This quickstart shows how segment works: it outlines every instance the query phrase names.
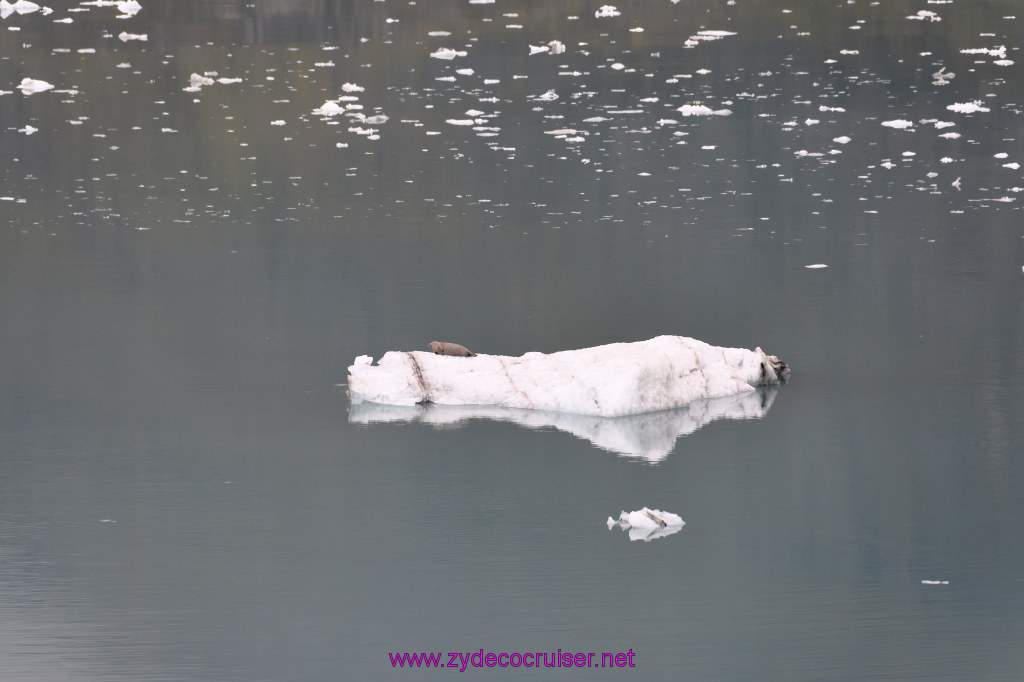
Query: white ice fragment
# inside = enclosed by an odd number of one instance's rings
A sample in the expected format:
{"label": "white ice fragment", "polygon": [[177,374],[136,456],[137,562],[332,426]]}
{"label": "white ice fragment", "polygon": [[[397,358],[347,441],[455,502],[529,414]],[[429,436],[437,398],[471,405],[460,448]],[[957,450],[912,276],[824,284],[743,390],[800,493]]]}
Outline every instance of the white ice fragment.
{"label": "white ice fragment", "polygon": [[472,119],[446,119],[445,122],[451,125],[464,126],[471,126],[475,124],[475,121]]}
{"label": "white ice fragment", "polygon": [[550,50],[550,47],[546,45],[540,46],[529,45],[530,55],[547,52]]}
{"label": "white ice fragment", "polygon": [[938,136],[940,137],[950,139],[957,139],[961,137],[961,133],[951,132],[943,133]]}
{"label": "white ice fragment", "polygon": [[30,125],[26,125],[24,128],[18,129],[18,131],[28,136],[38,131],[38,129]]}
{"label": "white ice fragment", "polygon": [[1012,60],[1006,59],[1000,59],[993,61],[993,65],[1006,66],[1010,66],[1016,63]]}
{"label": "white ice fragment", "polygon": [[936,22],[941,21],[941,17],[934,12],[926,10],[920,10],[914,15],[907,16],[907,19]]}
{"label": "white ice fragment", "polygon": [[58,23],[69,24],[73,23],[74,20],[70,17],[64,17],[64,18],[53,20],[54,23]]}
{"label": "white ice fragment", "polygon": [[819,105],[819,111],[824,112],[844,112],[847,110],[842,107],[832,107],[824,105]]}
{"label": "white ice fragment", "polygon": [[311,111],[312,114],[323,117],[329,117],[338,115],[345,112],[345,107],[341,106],[336,100],[326,100],[324,104],[317,108]]}
{"label": "white ice fragment", "polygon": [[456,57],[465,57],[469,53],[465,51],[458,51],[447,47],[441,48],[429,54],[431,57],[444,60],[452,60]]}
{"label": "white ice fragment", "polygon": [[685,104],[675,109],[685,116],[726,116],[732,113],[730,109],[723,109],[715,110],[703,104]]}
{"label": "white ice fragment", "polygon": [[833,141],[839,144],[847,144],[853,139],[848,136],[840,136],[832,139]]}
{"label": "white ice fragment", "polygon": [[1016,162],[1011,162],[1003,164],[1002,165],[1001,163],[1002,167],[1007,168],[1013,170],[1017,170],[1020,168],[1020,164]]}
{"label": "white ice fragment", "polygon": [[896,119],[894,120],[884,121],[880,124],[883,126],[890,127],[896,129],[908,129],[913,127],[913,122],[908,120],[900,119]]}
{"label": "white ice fragment", "polygon": [[270,125],[277,126],[283,126],[286,124],[286,120],[282,120],[278,119],[280,120],[275,120],[270,122]]}
{"label": "white ice fragment", "polygon": [[555,90],[551,89],[539,95],[533,96],[532,99],[539,101],[553,101],[558,99],[558,95]]}
{"label": "white ice fragment", "polygon": [[195,73],[190,74],[190,80],[189,85],[183,90],[191,92],[197,92],[204,86],[214,84],[214,79],[206,76]]}
{"label": "white ice fragment", "polygon": [[805,266],[805,268],[810,269],[823,269],[828,267],[828,264],[818,263],[816,264],[810,264]]}
{"label": "white ice fragment", "polygon": [[974,100],[974,101],[962,103],[955,103],[947,106],[946,109],[957,113],[959,113],[991,112],[989,108],[983,106],[981,100]]}
{"label": "white ice fragment", "polygon": [[364,92],[365,88],[356,84],[347,82],[341,86],[342,91],[347,92]]}
{"label": "white ice fragment", "polygon": [[148,34],[135,34],[122,31],[117,37],[123,42],[127,42],[130,40],[144,41],[148,41]]}
{"label": "white ice fragment", "polygon": [[615,6],[609,5],[602,5],[595,13],[595,18],[604,18],[615,17],[620,15],[620,13]]}
{"label": "white ice fragment", "polygon": [[950,584],[948,580],[926,580],[921,581],[922,584],[929,585],[948,585]]}
{"label": "white ice fragment", "polygon": [[6,0],[0,0],[0,18],[6,18],[12,14],[17,13],[21,15],[35,12],[40,10],[41,6],[33,2],[26,0],[21,0],[11,3]]}
{"label": "white ice fragment", "polygon": [[243,82],[243,79],[238,77],[221,77],[217,78],[216,82],[222,84],[234,84]]}
{"label": "white ice fragment", "polygon": [[352,403],[368,402],[395,405],[412,405],[427,402],[444,405],[488,405],[614,417],[682,407],[694,401],[752,392],[757,385],[779,383],[790,373],[786,364],[762,351],[716,347],[691,338],[664,335],[647,341],[614,344],[548,354],[530,353],[517,357],[478,354],[474,357],[453,357],[418,351],[386,353],[374,367],[357,363],[349,367],[348,384]]}
{"label": "white ice fragment", "polygon": [[631,541],[641,540],[648,541],[667,536],[678,532],[685,524],[681,517],[673,513],[644,507],[640,510],[629,512],[621,511],[617,520],[609,516],[606,522],[609,531],[617,526],[624,531],[629,531],[629,536]]}
{"label": "white ice fragment", "polygon": [[116,3],[116,7],[121,14],[116,18],[129,18],[141,11],[142,7],[136,0],[125,0]]}
{"label": "white ice fragment", "polygon": [[56,86],[46,81],[25,77],[17,87],[21,90],[24,95],[28,95],[52,89]]}
{"label": "white ice fragment", "polygon": [[455,70],[457,74],[465,76],[470,76],[474,74],[474,69],[470,68],[462,68]]}
{"label": "white ice fragment", "polygon": [[561,54],[566,51],[566,47],[561,41],[557,40],[551,40],[548,44],[550,54]]}
{"label": "white ice fragment", "polygon": [[947,156],[940,158],[940,163],[946,164],[954,162],[952,161],[954,160],[950,157]]}

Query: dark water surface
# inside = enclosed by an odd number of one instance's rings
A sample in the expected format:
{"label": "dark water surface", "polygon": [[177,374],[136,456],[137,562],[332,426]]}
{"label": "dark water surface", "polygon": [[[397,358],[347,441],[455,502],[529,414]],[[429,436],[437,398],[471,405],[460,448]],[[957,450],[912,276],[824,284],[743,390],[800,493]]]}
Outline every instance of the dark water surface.
{"label": "dark water surface", "polygon": [[[131,18],[112,6],[64,6],[0,18],[0,634],[0,680],[295,680],[547,677],[722,680],[1018,680],[1024,669],[1024,264],[1022,11],[1015,2],[681,2],[620,3],[620,16],[598,17],[598,2],[148,2]],[[487,353],[520,354],[647,338],[678,333],[721,345],[764,348],[791,363],[793,376],[760,419],[714,421],[680,437],[662,457],[633,458],[573,426],[526,428],[501,417],[443,426],[414,421],[364,422],[345,396],[346,369],[354,357],[450,339]],[[388,652],[634,651],[635,668],[541,671],[530,669],[392,670]],[[606,517],[647,505],[681,514],[687,526],[670,537],[642,543],[605,527]],[[588,425],[618,438],[653,438],[662,418]],[[327,100],[361,107],[331,117],[314,114]],[[53,89],[23,95],[22,78],[45,80]],[[731,115],[684,115],[688,104]],[[430,56],[442,47],[467,53],[450,60]],[[193,72],[215,80],[187,92]]]}

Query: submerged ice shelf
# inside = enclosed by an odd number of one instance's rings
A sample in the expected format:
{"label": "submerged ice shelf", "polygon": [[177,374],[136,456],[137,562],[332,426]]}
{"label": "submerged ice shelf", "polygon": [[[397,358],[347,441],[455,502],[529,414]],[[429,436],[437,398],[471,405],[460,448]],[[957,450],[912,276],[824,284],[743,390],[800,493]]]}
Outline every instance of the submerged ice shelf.
{"label": "submerged ice shelf", "polygon": [[760,350],[717,347],[688,337],[662,336],[645,341],[613,344],[547,354],[534,352],[518,357],[479,354],[475,357],[452,357],[417,351],[386,353],[375,366],[370,356],[359,356],[349,368],[348,387],[353,405],[365,402],[408,406],[426,402],[443,405],[486,405],[604,417],[618,417],[679,408],[696,401],[754,392],[756,386],[778,384],[790,374],[786,364]]}

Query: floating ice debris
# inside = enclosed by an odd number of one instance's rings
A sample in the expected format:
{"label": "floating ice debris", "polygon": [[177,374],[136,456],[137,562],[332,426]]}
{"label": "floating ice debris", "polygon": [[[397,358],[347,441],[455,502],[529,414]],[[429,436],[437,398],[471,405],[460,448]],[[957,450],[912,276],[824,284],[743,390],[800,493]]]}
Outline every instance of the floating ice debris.
{"label": "floating ice debris", "polygon": [[933,22],[941,21],[941,17],[934,12],[926,10],[920,10],[914,15],[907,16],[906,18],[912,20],[925,20]]}
{"label": "floating ice debris", "polygon": [[148,34],[135,34],[122,31],[117,37],[123,42],[128,42],[129,40],[148,41]]}
{"label": "floating ice debris", "polygon": [[1005,66],[1010,66],[1016,63],[1012,60],[1006,59],[1000,59],[992,62],[994,65]]}
{"label": "floating ice debris", "polygon": [[21,90],[24,95],[28,95],[52,89],[56,86],[45,81],[25,77],[17,87]]}
{"label": "floating ice debris", "polygon": [[311,111],[313,115],[324,117],[330,117],[345,113],[345,107],[341,105],[335,100],[326,100],[323,105]]}
{"label": "floating ice debris", "polygon": [[684,116],[726,116],[732,113],[730,109],[723,109],[715,110],[703,104],[686,104],[676,109]]}
{"label": "floating ice debris", "polygon": [[53,11],[49,8],[45,8],[33,2],[26,0],[17,0],[17,2],[11,3],[6,0],[0,0],[0,18],[6,18],[13,13],[21,15],[36,12],[42,10],[42,14],[49,14]]}
{"label": "floating ice debris", "polygon": [[359,356],[349,368],[348,384],[352,403],[369,402],[396,405],[412,405],[425,402],[450,405],[490,405],[612,417],[678,408],[696,400],[752,392],[756,386],[781,383],[789,374],[788,365],[762,351],[716,347],[688,337],[662,336],[647,341],[614,344],[548,354],[534,352],[518,357],[479,354],[471,358],[457,358],[425,352],[387,352],[375,366],[370,356]]}
{"label": "floating ice debris", "polygon": [[465,51],[459,51],[449,48],[439,48],[439,49],[429,54],[431,57],[444,60],[452,60],[456,57],[465,57],[469,53]]}
{"label": "floating ice debris", "polygon": [[853,139],[848,136],[838,136],[840,137],[833,138],[833,142],[840,144],[847,144]]}
{"label": "floating ice debris", "polygon": [[995,48],[969,48],[961,49],[960,52],[964,54],[983,54],[1004,59],[1006,58],[1006,46],[999,46]]}
{"label": "floating ice debris", "polygon": [[341,86],[342,91],[347,92],[361,92],[365,91],[365,88],[356,84],[347,82]]}
{"label": "floating ice debris", "polygon": [[446,119],[445,123],[452,125],[461,126],[471,126],[475,124],[475,120],[471,119]]}
{"label": "floating ice debris", "polygon": [[944,65],[940,70],[932,74],[933,84],[938,85],[943,85],[947,84],[954,78],[956,74],[952,72],[947,72]]}
{"label": "floating ice debris", "polygon": [[277,126],[282,126],[286,125],[286,121],[284,120],[275,120],[270,122],[270,125]]}
{"label": "floating ice debris", "polygon": [[921,583],[925,585],[948,585],[950,584],[948,580],[922,580]]}
{"label": "floating ice debris", "polygon": [[197,92],[204,86],[214,84],[214,79],[206,76],[195,73],[190,74],[189,86],[185,87],[184,90],[190,92]]}
{"label": "floating ice debris", "polygon": [[628,530],[631,541],[641,540],[648,541],[674,534],[680,530],[686,524],[678,515],[660,510],[644,507],[639,510],[631,512],[621,511],[617,520],[609,516],[606,523],[609,531],[617,526],[623,530]]}
{"label": "floating ice debris", "polygon": [[981,100],[975,100],[971,102],[959,103],[955,103],[947,106],[946,109],[958,113],[990,112],[989,108],[983,106]]}
{"label": "floating ice debris", "polygon": [[828,264],[818,263],[816,264],[810,264],[805,266],[805,268],[810,269],[821,269],[828,268]]}
{"label": "floating ice debris", "polygon": [[907,129],[912,128],[914,124],[911,121],[902,119],[897,119],[895,120],[883,121],[881,124],[882,126],[889,127],[896,129]]}
{"label": "floating ice debris", "polygon": [[607,18],[620,16],[620,13],[615,6],[609,5],[602,5],[595,13],[595,18]]}
{"label": "floating ice debris", "polygon": [[142,6],[135,0],[128,0],[124,1],[116,2],[116,7],[121,14],[116,17],[118,18],[130,18],[142,10]]}
{"label": "floating ice debris", "polygon": [[17,130],[26,135],[31,135],[38,131],[38,129],[30,125],[27,125],[23,128]]}
{"label": "floating ice debris", "polygon": [[542,94],[531,97],[531,99],[538,101],[553,101],[558,99],[558,95],[555,90],[552,89]]}

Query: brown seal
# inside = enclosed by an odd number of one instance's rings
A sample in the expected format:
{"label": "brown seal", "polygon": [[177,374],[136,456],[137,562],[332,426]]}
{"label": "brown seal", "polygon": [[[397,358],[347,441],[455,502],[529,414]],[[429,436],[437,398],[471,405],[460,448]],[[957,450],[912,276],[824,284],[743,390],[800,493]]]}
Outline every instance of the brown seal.
{"label": "brown seal", "polygon": [[429,344],[431,349],[435,354],[462,357],[475,357],[477,353],[474,353],[463,346],[458,344],[443,342],[433,341]]}

